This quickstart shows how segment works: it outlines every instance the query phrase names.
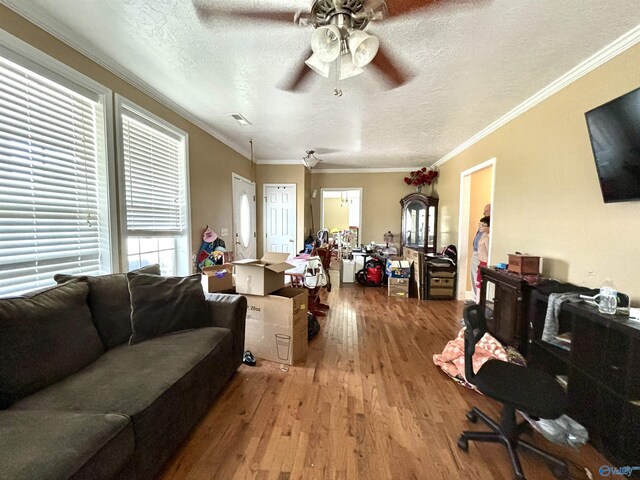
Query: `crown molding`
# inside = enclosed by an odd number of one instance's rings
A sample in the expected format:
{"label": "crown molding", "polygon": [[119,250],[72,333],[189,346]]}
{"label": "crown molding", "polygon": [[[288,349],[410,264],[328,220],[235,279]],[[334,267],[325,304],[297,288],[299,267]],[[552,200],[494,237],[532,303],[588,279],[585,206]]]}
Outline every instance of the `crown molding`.
{"label": "crown molding", "polygon": [[256,160],[255,163],[259,165],[299,165],[304,166],[304,162],[300,159],[298,160]]}
{"label": "crown molding", "polygon": [[439,167],[498,129],[537,105],[551,96],[626,50],[640,41],[640,25],[621,36],[613,42],[579,64],[571,70],[533,95],[528,99],[488,126],[476,134],[433,164]]}
{"label": "crown molding", "polygon": [[409,172],[416,169],[421,167],[395,167],[391,168],[356,168],[334,169],[312,169],[311,172],[313,174],[334,174],[357,173],[355,174],[364,173],[388,173]]}
{"label": "crown molding", "polygon": [[60,23],[52,20],[50,24],[46,24],[22,8],[19,3],[11,0],[0,0],[0,2],[30,22],[59,40],[94,62],[128,83],[149,97],[207,133],[249,160],[251,157],[250,150],[229,139],[177,104],[131,72],[121,66],[113,64],[110,59],[105,58],[83,47],[77,42],[71,39],[72,33]]}

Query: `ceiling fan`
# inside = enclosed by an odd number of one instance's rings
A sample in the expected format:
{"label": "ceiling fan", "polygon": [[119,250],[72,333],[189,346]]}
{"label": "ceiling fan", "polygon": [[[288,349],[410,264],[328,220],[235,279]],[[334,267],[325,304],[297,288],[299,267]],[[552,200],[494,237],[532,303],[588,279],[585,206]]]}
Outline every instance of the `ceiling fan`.
{"label": "ceiling fan", "polygon": [[312,25],[315,29],[311,41],[311,50],[306,52],[297,70],[282,89],[290,91],[298,91],[312,70],[325,77],[329,77],[330,72],[334,72],[339,81],[364,72],[363,68],[370,63],[384,76],[393,89],[408,82],[413,75],[400,67],[387,55],[378,38],[363,31],[370,22],[409,14],[419,9],[448,1],[446,0],[392,0],[389,5],[383,0],[314,0],[310,11],[278,10],[254,10],[223,9],[201,3],[203,0],[193,0],[196,12],[201,21],[208,21],[214,18],[228,16],[283,23],[294,23],[301,26]]}

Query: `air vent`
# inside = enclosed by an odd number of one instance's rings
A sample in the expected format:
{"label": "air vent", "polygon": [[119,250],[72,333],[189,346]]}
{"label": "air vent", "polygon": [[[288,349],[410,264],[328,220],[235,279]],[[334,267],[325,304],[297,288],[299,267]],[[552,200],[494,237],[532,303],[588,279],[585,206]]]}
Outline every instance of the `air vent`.
{"label": "air vent", "polygon": [[229,115],[236,120],[240,125],[251,125],[251,123],[242,115],[238,113],[233,113]]}

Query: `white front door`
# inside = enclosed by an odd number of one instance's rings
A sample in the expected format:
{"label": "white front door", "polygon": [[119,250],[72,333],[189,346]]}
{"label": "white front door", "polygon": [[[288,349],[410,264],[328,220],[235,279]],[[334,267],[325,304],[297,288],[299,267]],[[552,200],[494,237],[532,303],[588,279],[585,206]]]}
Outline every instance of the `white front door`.
{"label": "white front door", "polygon": [[296,251],[296,184],[276,185],[264,184],[264,226],[265,233],[264,252],[287,252],[295,255]]}
{"label": "white front door", "polygon": [[256,208],[255,183],[234,173],[232,177],[233,213],[233,242],[234,258],[237,260],[249,258],[256,258]]}

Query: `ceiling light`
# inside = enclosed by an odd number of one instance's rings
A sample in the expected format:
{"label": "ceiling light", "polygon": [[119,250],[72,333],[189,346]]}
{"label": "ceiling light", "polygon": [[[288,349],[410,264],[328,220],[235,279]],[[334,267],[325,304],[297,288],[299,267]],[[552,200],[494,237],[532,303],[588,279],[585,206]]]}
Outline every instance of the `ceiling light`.
{"label": "ceiling light", "polygon": [[305,64],[315,72],[328,79],[330,70],[330,63],[322,62],[315,53],[305,61]]}
{"label": "ceiling light", "polygon": [[244,125],[251,125],[251,123],[242,115],[238,113],[233,113],[229,115],[236,120],[239,124]]}
{"label": "ceiling light", "polygon": [[368,34],[360,30],[355,30],[350,33],[348,40],[349,49],[352,53],[353,62],[356,67],[364,67],[374,59],[379,47],[379,40],[374,36]]}
{"label": "ceiling light", "polygon": [[314,168],[319,162],[319,159],[316,158],[312,156],[308,158],[303,158],[303,161],[306,167],[310,169]]}
{"label": "ceiling light", "polygon": [[350,78],[360,74],[365,71],[361,68],[357,67],[354,63],[350,54],[346,53],[341,56],[339,62],[339,80],[342,80]]}
{"label": "ceiling light", "polygon": [[337,59],[341,51],[342,36],[339,28],[334,25],[328,25],[317,28],[313,33],[311,39],[311,47],[314,54],[318,56],[319,60],[326,62],[331,62]]}

